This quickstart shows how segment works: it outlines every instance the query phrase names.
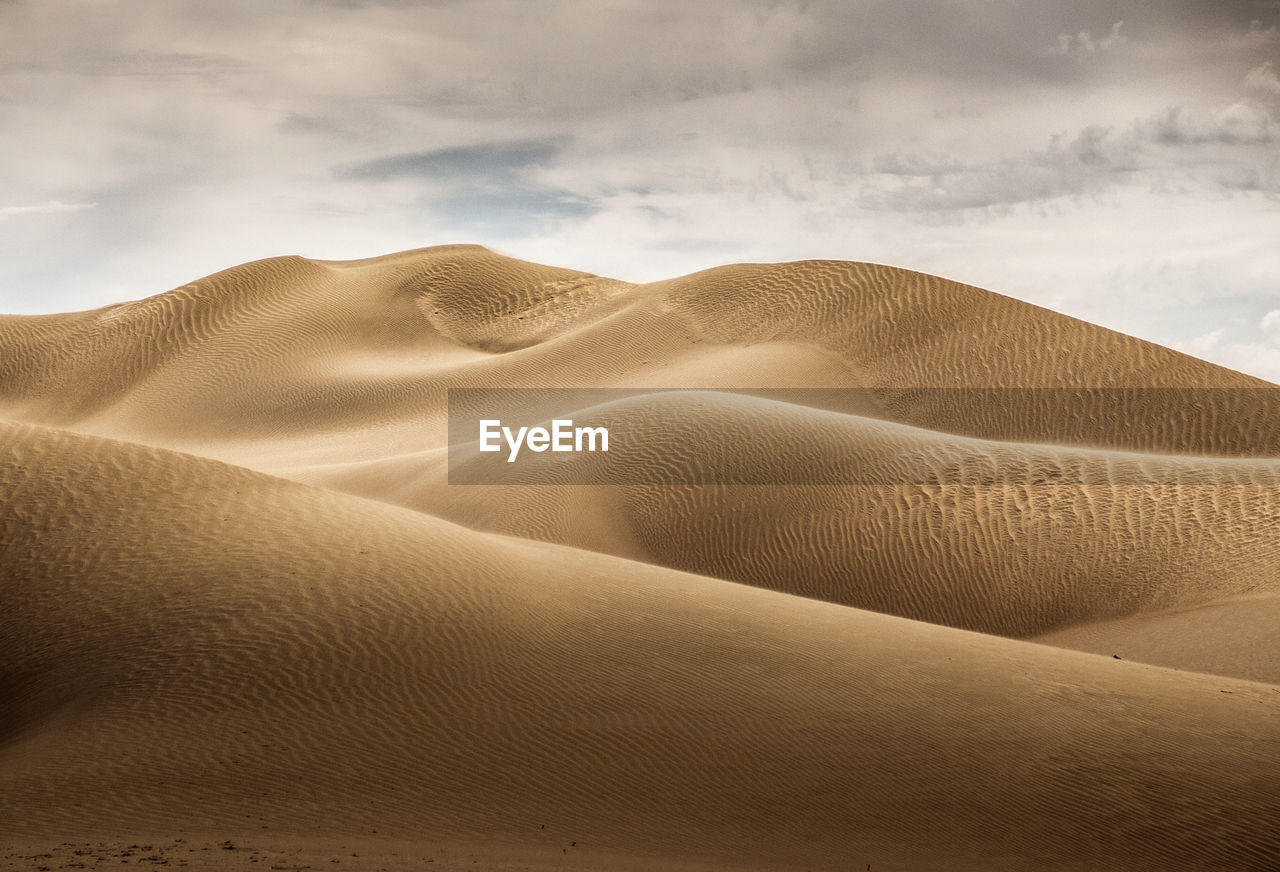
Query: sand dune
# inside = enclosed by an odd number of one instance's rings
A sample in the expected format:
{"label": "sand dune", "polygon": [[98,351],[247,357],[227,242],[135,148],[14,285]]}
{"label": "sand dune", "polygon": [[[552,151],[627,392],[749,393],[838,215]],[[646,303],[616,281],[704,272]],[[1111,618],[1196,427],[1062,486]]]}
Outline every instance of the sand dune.
{"label": "sand dune", "polygon": [[[734,395],[662,394],[613,405],[595,420],[636,439],[637,451],[531,458],[522,475],[545,486],[446,487],[438,478],[390,495],[418,508],[489,530],[587,547],[672,567],[935,623],[1010,636],[1025,636],[1081,622],[1280,590],[1280,465],[1273,461],[1154,455],[981,441]],[[348,474],[347,487],[377,494],[385,477],[364,468]],[[849,484],[750,484],[765,467],[773,481],[800,482],[806,473]],[[712,483],[686,486],[645,483],[668,471],[680,482],[691,479]],[[581,483],[631,483],[617,488],[581,487]],[[492,465],[500,473],[509,467],[498,456]]]}
{"label": "sand dune", "polygon": [[1274,642],[1280,635],[1280,596],[1255,596],[1221,600],[1202,606],[1186,606],[1139,614],[1129,617],[1087,623],[1038,637],[1037,641],[1056,646],[1127,658],[1172,668],[1234,677],[1280,685],[1280,649]]}
{"label": "sand dune", "polygon": [[[0,869],[155,857],[211,869],[257,862],[355,868],[443,868],[1264,869],[1280,866],[1280,656],[1274,643],[1280,587],[1280,407],[1264,382],[989,292],[889,267],[830,262],[733,266],[645,286],[515,261],[472,246],[450,246],[346,263],[284,258],[245,265],[149,299],[71,315],[0,318],[0,841]],[[539,455],[519,467],[522,484],[449,442],[449,389],[493,388],[516,404],[525,388],[630,389],[568,410],[630,437],[609,454]]]}

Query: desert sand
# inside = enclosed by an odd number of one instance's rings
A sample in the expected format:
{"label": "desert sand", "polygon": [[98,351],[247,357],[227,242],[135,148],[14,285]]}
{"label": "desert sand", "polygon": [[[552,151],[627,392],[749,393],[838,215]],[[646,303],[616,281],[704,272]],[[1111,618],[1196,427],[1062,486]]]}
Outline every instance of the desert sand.
{"label": "desert sand", "polygon": [[[729,266],[645,286],[514,260],[475,246],[442,246],[347,263],[283,257],[236,267],[151,298],[63,316],[0,316],[0,869],[147,867],[317,869],[1270,870],[1280,865],[1280,404],[1265,382],[999,294],[892,267],[829,261]],[[450,484],[450,389],[628,388],[627,398],[576,411],[604,417],[642,449],[530,462],[539,483]],[[794,470],[817,466],[832,478],[806,484]]]}

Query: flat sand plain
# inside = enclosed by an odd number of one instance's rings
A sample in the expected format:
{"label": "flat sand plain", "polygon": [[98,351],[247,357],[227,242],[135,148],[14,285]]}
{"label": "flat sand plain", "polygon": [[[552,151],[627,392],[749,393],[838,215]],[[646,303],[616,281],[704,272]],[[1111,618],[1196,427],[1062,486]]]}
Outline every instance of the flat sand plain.
{"label": "flat sand plain", "polygon": [[[1280,865],[1280,412],[1260,380],[985,290],[891,267],[830,261],[730,266],[643,286],[514,260],[475,246],[443,246],[348,263],[281,258],[243,265],[148,299],[67,315],[0,316],[0,869],[143,867],[317,869],[1269,870]],[[540,484],[449,485],[449,389],[629,388],[631,397],[608,408],[615,431],[641,435],[645,452],[545,461]],[[794,457],[881,471],[857,482],[806,484],[785,480]],[[700,474],[699,484],[645,483],[657,467]],[[751,389],[814,391],[804,403],[751,395]],[[742,469],[776,473],[771,484],[732,483]],[[1113,398],[1119,414],[1098,414],[1091,397]]]}

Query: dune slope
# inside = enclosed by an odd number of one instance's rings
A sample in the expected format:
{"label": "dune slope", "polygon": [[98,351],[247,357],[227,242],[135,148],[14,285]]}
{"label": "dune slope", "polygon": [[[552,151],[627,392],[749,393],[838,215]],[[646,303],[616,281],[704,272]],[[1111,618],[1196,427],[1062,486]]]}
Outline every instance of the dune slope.
{"label": "dune slope", "polygon": [[9,839],[61,832],[322,833],[334,830],[399,838],[468,838],[546,853],[543,824],[597,854],[766,868],[847,868],[851,859],[894,868],[1074,868],[1092,862],[1135,868],[1240,868],[1280,858],[1280,841],[1268,827],[1280,812],[1280,772],[1267,737],[1280,728],[1280,711],[1270,686],[1192,675],[937,627],[566,550],[475,533],[426,516],[291,483],[198,458],[38,428],[5,426],[4,527],[6,550],[3,661],[23,712],[2,726],[0,820]]}
{"label": "dune slope", "polygon": [[[140,859],[134,840],[198,868],[329,864],[372,869],[439,860],[438,868],[940,869],[1263,869],[1280,865],[1280,691],[1273,628],[1280,576],[1280,401],[1258,380],[990,292],[890,267],[836,262],[732,266],[645,286],[515,260],[472,246],[448,246],[344,263],[279,258],[234,268],[148,299],[79,314],[0,318],[0,848],[0,868]],[[608,454],[533,457],[514,482],[473,460],[448,431],[451,389],[495,389],[516,405],[518,388],[627,388],[627,396],[568,407],[575,418],[604,418],[623,441]],[[223,845],[261,845],[255,860]]]}

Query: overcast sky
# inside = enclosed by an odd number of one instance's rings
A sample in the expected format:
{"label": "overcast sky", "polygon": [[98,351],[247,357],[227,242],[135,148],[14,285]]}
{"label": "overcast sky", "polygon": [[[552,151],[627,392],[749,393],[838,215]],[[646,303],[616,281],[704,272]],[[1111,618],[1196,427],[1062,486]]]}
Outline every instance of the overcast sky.
{"label": "overcast sky", "polygon": [[928,271],[1028,300],[1280,382],[1280,0],[950,0],[272,0],[0,0],[0,312],[63,311],[150,295],[237,263],[283,253],[342,260],[449,242],[477,242],[511,255],[641,282],[725,263],[820,257],[881,262]]}

